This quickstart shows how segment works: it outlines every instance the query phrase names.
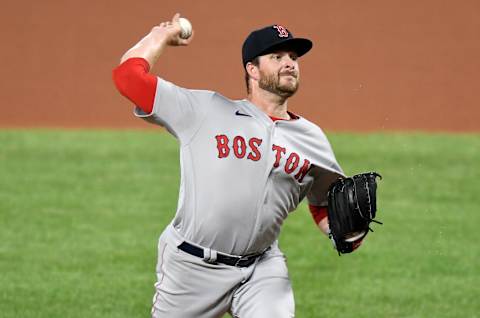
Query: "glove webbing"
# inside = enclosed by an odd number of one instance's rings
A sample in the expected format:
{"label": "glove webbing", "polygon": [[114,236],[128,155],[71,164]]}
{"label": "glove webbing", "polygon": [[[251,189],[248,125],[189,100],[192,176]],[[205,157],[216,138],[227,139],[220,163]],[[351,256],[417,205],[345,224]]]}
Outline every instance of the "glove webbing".
{"label": "glove webbing", "polygon": [[[383,223],[374,219],[375,217],[374,212],[372,212],[372,208],[370,192],[370,183],[368,179],[366,174],[360,174],[362,175],[357,175],[351,178],[353,180],[355,188],[354,194],[355,196],[355,201],[356,205],[355,209],[357,210],[361,217],[370,222],[374,222],[378,224],[383,225]],[[365,190],[367,197],[367,204],[369,217],[365,216],[361,209],[359,204],[359,200],[357,194],[357,183],[355,183],[355,179],[357,179],[360,177],[364,180],[364,184]],[[378,177],[382,179],[381,175],[375,172],[371,172],[367,176],[375,178]],[[369,231],[373,232],[373,230],[369,227]],[[376,208],[376,203],[375,205],[375,210]]]}

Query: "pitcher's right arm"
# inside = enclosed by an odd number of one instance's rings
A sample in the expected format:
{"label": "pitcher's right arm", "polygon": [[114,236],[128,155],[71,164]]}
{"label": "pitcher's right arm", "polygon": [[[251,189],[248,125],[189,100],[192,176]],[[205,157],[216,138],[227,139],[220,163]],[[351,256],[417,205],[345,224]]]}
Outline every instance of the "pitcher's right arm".
{"label": "pitcher's right arm", "polygon": [[168,46],[186,46],[193,40],[193,34],[187,39],[180,38],[181,30],[179,22],[180,14],[176,13],[173,17],[171,21],[163,22],[152,28],[151,32],[143,38],[134,46],[127,51],[121,58],[121,63],[122,63],[130,58],[144,58],[149,64],[150,68],[152,68],[164,50]]}
{"label": "pitcher's right arm", "polygon": [[113,70],[113,80],[120,93],[139,107],[146,113],[150,113],[153,108],[157,82],[157,77],[149,73],[149,72],[167,46],[186,46],[192,41],[193,35],[187,39],[180,38],[181,30],[179,19],[180,15],[176,13],[171,21],[161,23],[157,26],[153,27],[150,33],[143,38],[134,46],[127,51],[121,58],[120,65]]}

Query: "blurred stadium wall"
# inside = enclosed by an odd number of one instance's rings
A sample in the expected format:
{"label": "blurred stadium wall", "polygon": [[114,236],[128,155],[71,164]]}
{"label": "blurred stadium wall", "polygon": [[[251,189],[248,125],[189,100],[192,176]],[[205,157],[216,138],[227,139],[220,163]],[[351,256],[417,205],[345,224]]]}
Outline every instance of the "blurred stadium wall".
{"label": "blurred stadium wall", "polygon": [[439,0],[285,1],[191,1],[183,0],[155,1],[147,0],[87,1],[57,0],[35,1],[3,1],[0,15],[2,76],[0,88],[0,128],[25,127],[148,128],[147,124],[132,117],[130,104],[116,92],[111,80],[111,71],[117,64],[121,55],[150,30],[152,26],[170,18],[177,11],[191,20],[196,34],[193,42],[189,48],[173,48],[167,51],[152,71],[184,87],[215,90],[231,98],[243,98],[245,94],[240,51],[243,40],[251,30],[270,24],[285,24],[295,35],[311,38],[314,43],[313,51],[301,59],[302,88],[289,104],[292,110],[314,121],[326,130],[345,131],[385,131],[394,130],[457,131],[480,132],[479,113],[480,91],[480,42],[477,37],[480,26],[480,2],[473,0]]}

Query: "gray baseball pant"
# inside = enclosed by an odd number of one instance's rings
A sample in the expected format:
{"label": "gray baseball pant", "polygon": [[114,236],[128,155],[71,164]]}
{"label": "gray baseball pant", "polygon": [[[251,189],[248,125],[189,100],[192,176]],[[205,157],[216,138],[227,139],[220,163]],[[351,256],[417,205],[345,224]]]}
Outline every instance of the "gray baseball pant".
{"label": "gray baseball pant", "polygon": [[244,268],[221,264],[211,264],[196,256],[191,255],[177,248],[184,240],[170,224],[160,237],[158,248],[157,281],[155,285],[156,292],[154,296],[152,310],[152,317],[185,318],[221,318],[227,312],[236,318],[263,318],[267,317],[286,318],[294,317],[294,299],[285,259],[276,242],[253,264]]}

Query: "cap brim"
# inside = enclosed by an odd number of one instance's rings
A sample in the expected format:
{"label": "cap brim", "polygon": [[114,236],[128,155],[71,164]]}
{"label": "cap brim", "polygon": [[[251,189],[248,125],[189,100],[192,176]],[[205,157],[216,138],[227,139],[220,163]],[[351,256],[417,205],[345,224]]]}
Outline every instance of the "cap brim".
{"label": "cap brim", "polygon": [[313,45],[312,41],[304,38],[290,38],[285,40],[270,47],[263,51],[260,55],[264,55],[279,50],[292,50],[300,57],[310,51]]}

